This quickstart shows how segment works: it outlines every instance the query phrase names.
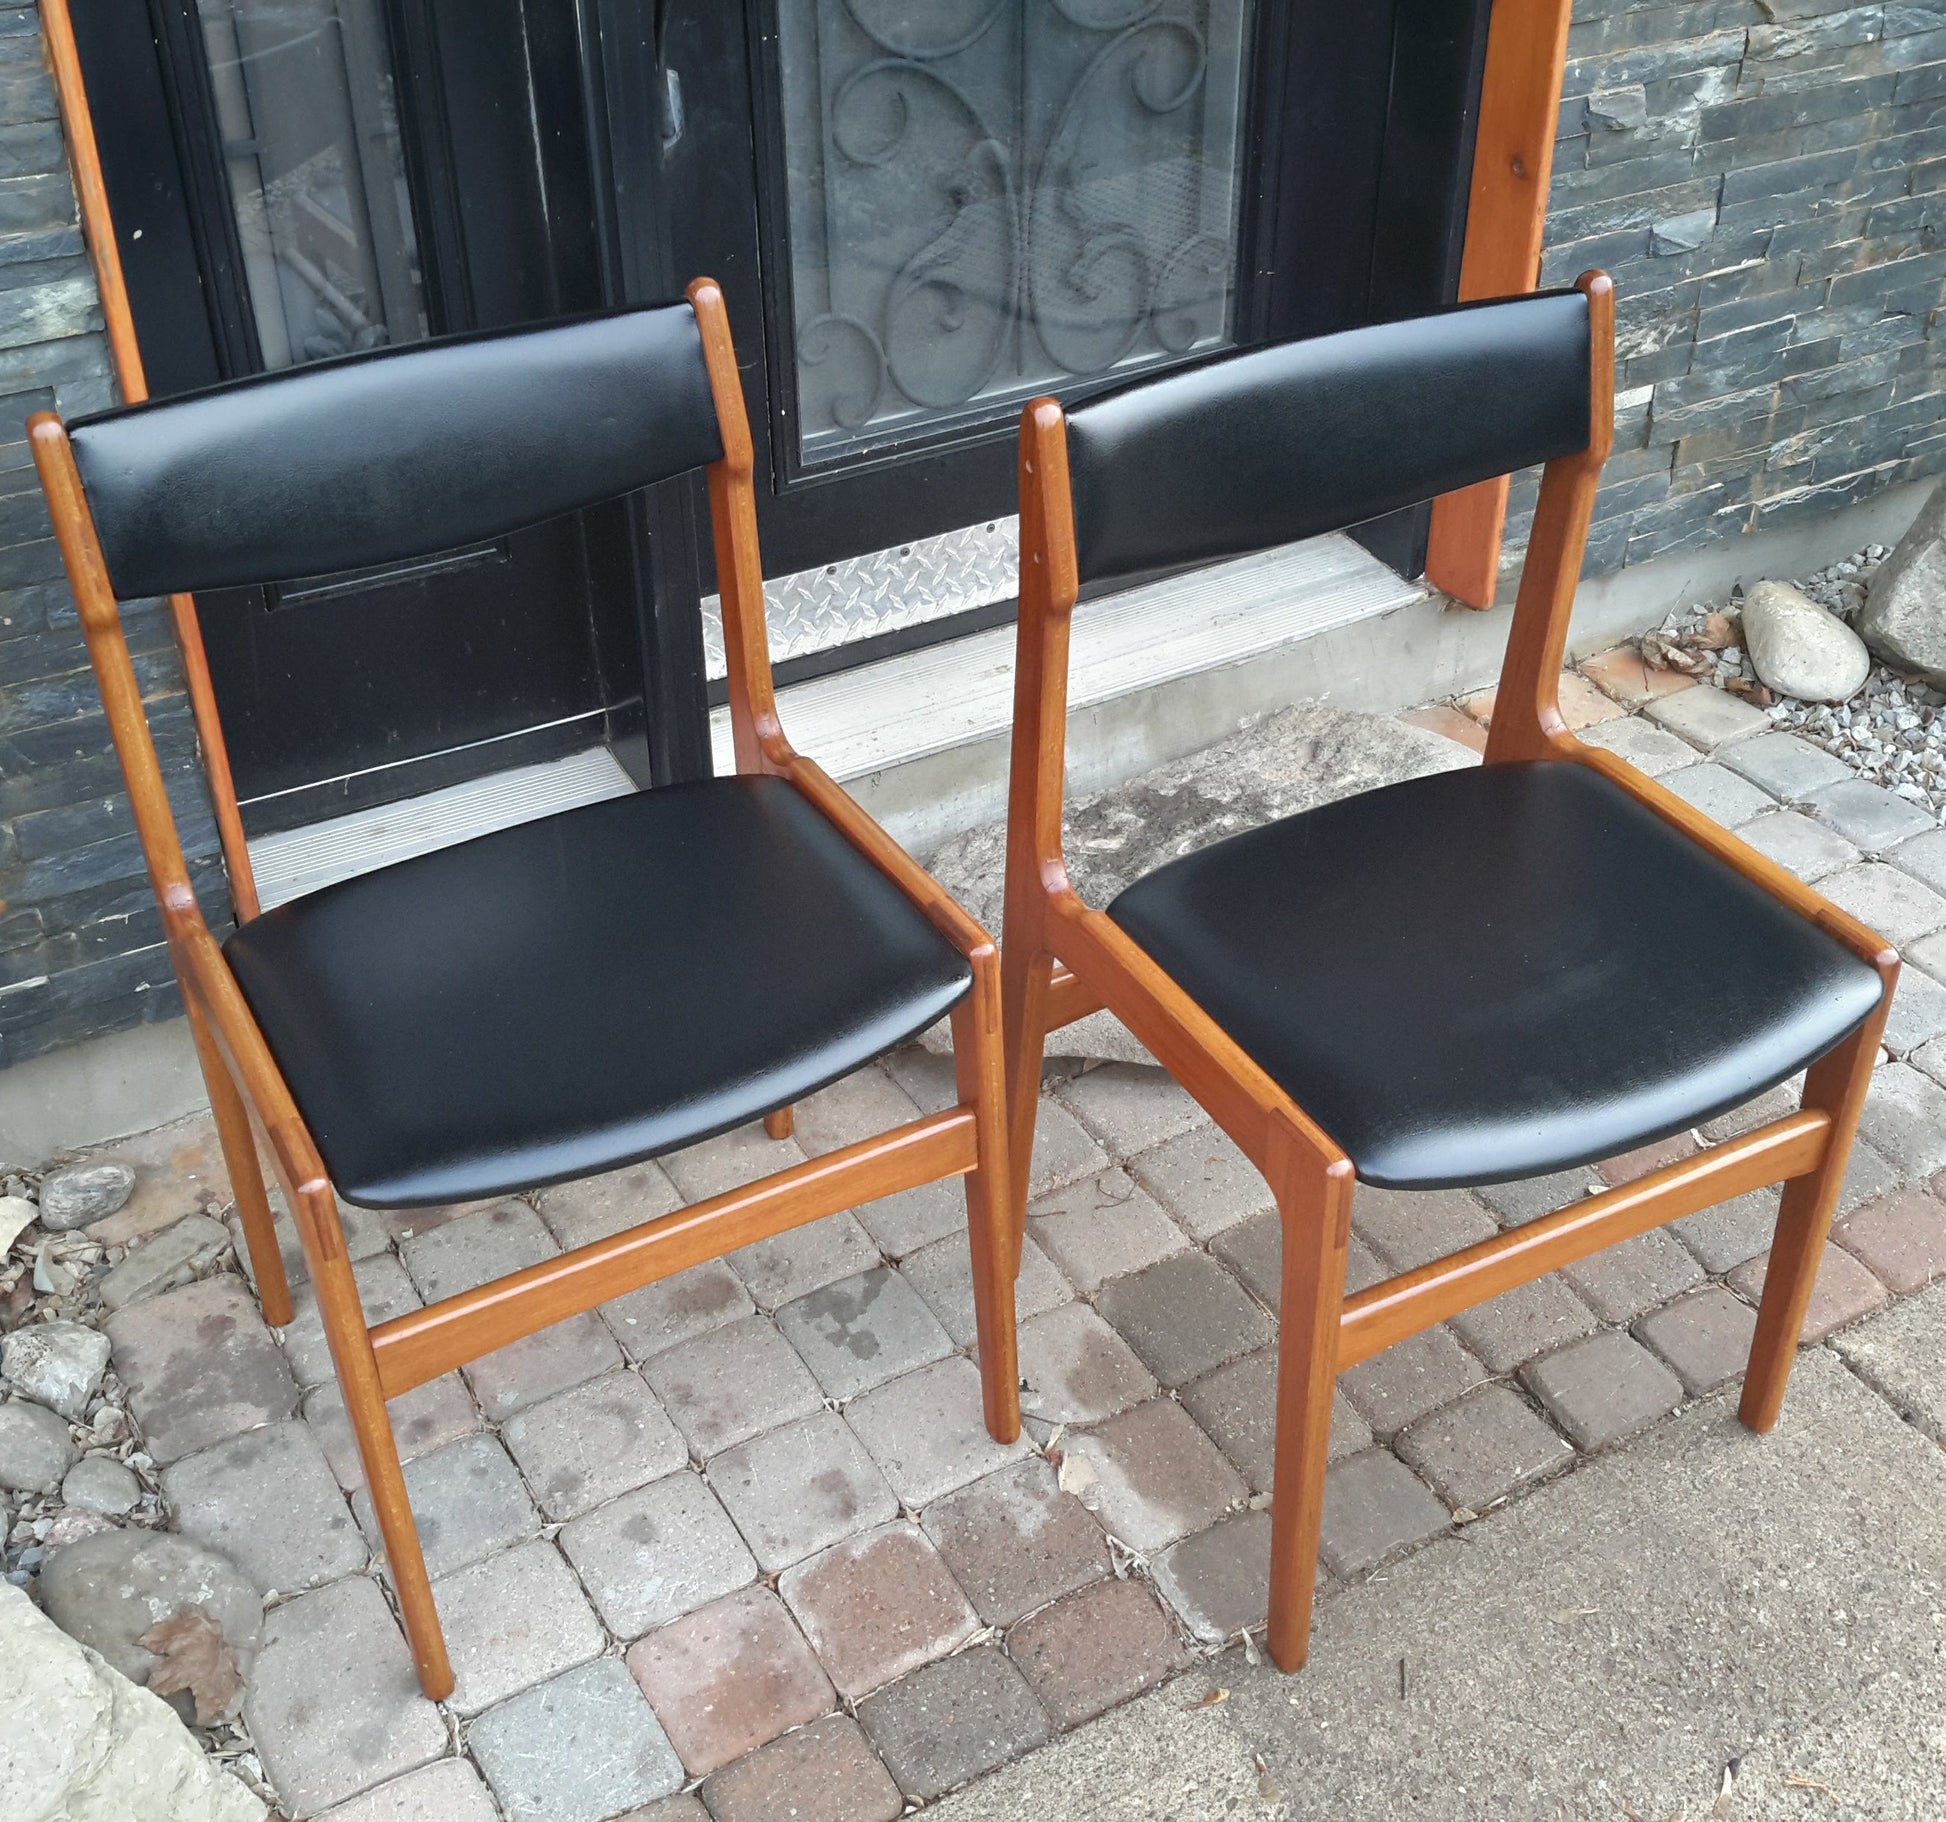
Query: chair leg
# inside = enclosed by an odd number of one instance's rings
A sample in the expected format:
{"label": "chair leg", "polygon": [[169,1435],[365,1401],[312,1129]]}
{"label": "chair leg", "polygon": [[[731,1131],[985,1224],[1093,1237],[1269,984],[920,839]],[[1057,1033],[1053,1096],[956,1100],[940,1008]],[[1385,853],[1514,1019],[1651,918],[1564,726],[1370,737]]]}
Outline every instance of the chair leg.
{"label": "chair leg", "polygon": [[788,1105],[774,1110],[763,1117],[764,1130],[769,1138],[779,1141],[791,1138],[794,1131],[794,1108]]}
{"label": "chair leg", "polygon": [[1280,1330],[1267,1646],[1272,1659],[1287,1673],[1302,1669],[1308,1653],[1349,1238],[1353,1172],[1346,1160],[1328,1164],[1312,1156],[1297,1156],[1272,1181],[1282,1223]]}
{"label": "chair leg", "polygon": [[1775,1228],[1739,1412],[1740,1420],[1754,1432],[1767,1433],[1777,1422],[1847,1165],[1856,1127],[1876,1059],[1882,1020],[1876,1018],[1812,1067],[1807,1078],[1803,1105],[1828,1112],[1833,1123],[1824,1157],[1814,1171],[1786,1182]]}
{"label": "chair leg", "polygon": [[312,1230],[335,1237],[336,1243],[318,1247],[312,1270],[322,1320],[379,1525],[389,1571],[422,1690],[433,1701],[450,1696],[454,1680],[396,1444],[362,1307],[328,1191],[321,1192],[327,1203],[310,1210]]}
{"label": "chair leg", "polygon": [[187,994],[185,1006],[245,1238],[257,1291],[267,1323],[280,1328],[293,1320],[292,1300],[248,1111],[203,1014]]}
{"label": "chair leg", "polygon": [[999,1442],[1010,1443],[1019,1435],[1020,1421],[1015,1294],[1021,1243],[1022,1205],[1015,1198],[1012,1173],[1008,1170],[1008,1113],[1002,1057],[998,970],[990,953],[975,960],[974,989],[953,1012],[953,1042],[957,1087],[961,1104],[974,1107],[979,1163],[964,1177],[984,1412],[989,1433]]}
{"label": "chair leg", "polygon": [[[1012,1189],[1017,1215],[1024,1227],[1047,1029],[1047,993],[1054,966],[1053,956],[1035,948],[1034,934],[1018,928],[1010,914],[1001,952],[1001,986],[1004,1071]],[[1020,1248],[1016,1239],[1013,1269],[1018,1270]]]}

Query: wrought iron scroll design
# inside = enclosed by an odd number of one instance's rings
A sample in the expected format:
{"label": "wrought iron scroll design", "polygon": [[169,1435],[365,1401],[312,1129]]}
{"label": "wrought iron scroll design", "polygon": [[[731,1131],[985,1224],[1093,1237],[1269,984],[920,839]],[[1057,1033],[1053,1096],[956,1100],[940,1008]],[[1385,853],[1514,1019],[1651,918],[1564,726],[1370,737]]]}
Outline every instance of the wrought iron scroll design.
{"label": "wrought iron scroll design", "polygon": [[1180,356],[1226,339],[1233,279],[1244,0],[811,0],[784,46],[787,156],[802,433],[807,454],[856,447],[881,435],[995,408],[1037,389]]}

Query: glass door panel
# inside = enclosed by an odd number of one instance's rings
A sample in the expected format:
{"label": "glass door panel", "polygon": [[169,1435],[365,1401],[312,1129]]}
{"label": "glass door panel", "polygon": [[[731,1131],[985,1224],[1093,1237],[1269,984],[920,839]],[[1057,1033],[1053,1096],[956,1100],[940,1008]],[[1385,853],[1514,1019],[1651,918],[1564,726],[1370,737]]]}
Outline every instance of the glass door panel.
{"label": "glass door panel", "polygon": [[779,6],[777,44],[796,387],[796,458],[807,468],[1002,417],[1033,393],[1134,371],[1227,345],[1234,337],[1249,0],[806,0]]}

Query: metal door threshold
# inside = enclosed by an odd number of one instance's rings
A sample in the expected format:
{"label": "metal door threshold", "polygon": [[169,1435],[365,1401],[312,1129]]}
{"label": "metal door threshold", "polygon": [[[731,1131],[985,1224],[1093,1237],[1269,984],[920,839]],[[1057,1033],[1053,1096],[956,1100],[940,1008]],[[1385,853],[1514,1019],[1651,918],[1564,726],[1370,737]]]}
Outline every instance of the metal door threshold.
{"label": "metal door threshold", "polygon": [[553,813],[626,794],[638,787],[607,747],[596,747],[554,760],[512,768],[408,799],[250,840],[249,849],[262,906],[265,910],[339,881]]}
{"label": "metal door threshold", "polygon": [[[1071,710],[1115,701],[1200,672],[1217,670],[1422,600],[1429,593],[1422,584],[1406,581],[1347,536],[1332,534],[1084,602],[1074,610],[1069,693]],[[853,780],[993,738],[1008,729],[1012,717],[1015,633],[1006,626],[780,690],[782,723],[793,744],[840,780]],[[727,709],[712,715],[712,747],[718,774],[735,770]]]}

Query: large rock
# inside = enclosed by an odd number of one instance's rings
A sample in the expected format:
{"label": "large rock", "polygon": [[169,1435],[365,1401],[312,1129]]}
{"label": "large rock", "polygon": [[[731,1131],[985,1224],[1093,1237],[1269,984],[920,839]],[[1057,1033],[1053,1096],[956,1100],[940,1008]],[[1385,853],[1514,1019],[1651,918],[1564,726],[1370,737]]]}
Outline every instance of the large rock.
{"label": "large rock", "polygon": [[54,1492],[79,1453],[70,1439],[68,1423],[54,1412],[22,1398],[0,1405],[0,1488],[29,1493]]}
{"label": "large rock", "polygon": [[[1086,903],[1101,908],[1136,880],[1165,862],[1252,827],[1378,787],[1477,763],[1476,755],[1452,740],[1390,717],[1311,705],[1281,711],[1208,748],[1151,770],[1110,789],[1069,799],[1064,820],[1066,857],[1075,886]],[[929,869],[997,937],[1002,927],[1005,826],[995,822],[957,837],[931,856]],[[1048,1035],[1047,1054],[1145,1062],[1154,1060],[1120,1022],[1101,1012]],[[927,1045],[944,1051],[951,1047],[944,1024],[926,1035]]]}
{"label": "large rock", "polygon": [[[48,1616],[65,1632],[98,1653],[121,1674],[144,1685],[159,1659],[138,1642],[153,1626],[187,1608],[202,1608],[235,1652],[246,1681],[262,1635],[262,1601],[259,1593],[227,1558],[177,1535],[132,1528],[103,1531],[49,1555],[41,1576],[41,1594]],[[187,1715],[192,1705],[185,1694],[171,1698]]]}
{"label": "large rock", "polygon": [[1761,681],[1777,693],[1804,701],[1844,702],[1857,693],[1869,677],[1872,659],[1863,639],[1842,621],[1790,584],[1765,579],[1749,590],[1742,608],[1742,642]]}
{"label": "large rock", "polygon": [[0,1816],[25,1822],[262,1822],[266,1807],[208,1758],[166,1703],[123,1676],[37,1611],[25,1592],[0,1581]]}
{"label": "large rock", "polygon": [[111,1352],[107,1335],[74,1322],[56,1321],[25,1327],[8,1336],[0,1350],[0,1372],[17,1392],[71,1420],[80,1420],[100,1382]]}
{"label": "large rock", "polygon": [[1940,485],[1871,580],[1866,604],[1858,620],[1858,630],[1872,650],[1896,670],[1921,673],[1933,685],[1946,687],[1946,485]]}
{"label": "large rock", "polygon": [[113,1215],[128,1202],[136,1183],[136,1173],[128,1164],[113,1159],[67,1166],[49,1173],[40,1185],[40,1217],[42,1225],[52,1231],[73,1229]]}

